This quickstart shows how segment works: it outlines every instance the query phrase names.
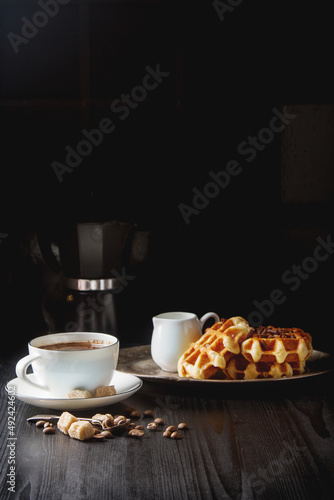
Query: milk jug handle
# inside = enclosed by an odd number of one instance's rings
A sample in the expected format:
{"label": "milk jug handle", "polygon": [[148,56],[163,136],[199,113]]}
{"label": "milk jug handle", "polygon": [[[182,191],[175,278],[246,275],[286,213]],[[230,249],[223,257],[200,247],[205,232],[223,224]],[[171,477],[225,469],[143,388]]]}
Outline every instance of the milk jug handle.
{"label": "milk jug handle", "polygon": [[203,328],[205,322],[210,318],[214,318],[215,322],[219,322],[220,320],[219,316],[215,313],[213,312],[209,312],[205,314],[200,318],[201,329],[202,328]]}

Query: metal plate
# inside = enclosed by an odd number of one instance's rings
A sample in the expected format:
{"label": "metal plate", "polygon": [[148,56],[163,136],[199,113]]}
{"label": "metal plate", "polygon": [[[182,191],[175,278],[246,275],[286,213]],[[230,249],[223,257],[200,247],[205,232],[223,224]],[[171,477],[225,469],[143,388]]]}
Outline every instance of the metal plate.
{"label": "metal plate", "polygon": [[238,384],[261,383],[268,383],[287,381],[312,377],[326,373],[334,369],[333,362],[333,358],[327,353],[315,350],[307,361],[307,372],[301,375],[295,375],[291,377],[283,377],[279,379],[272,379],[268,378],[264,379],[248,380],[210,379],[204,380],[179,377],[177,373],[163,371],[156,365],[151,356],[151,345],[145,345],[120,349],[119,360],[117,367],[118,371],[135,375],[143,380],[157,382],[203,384]]}

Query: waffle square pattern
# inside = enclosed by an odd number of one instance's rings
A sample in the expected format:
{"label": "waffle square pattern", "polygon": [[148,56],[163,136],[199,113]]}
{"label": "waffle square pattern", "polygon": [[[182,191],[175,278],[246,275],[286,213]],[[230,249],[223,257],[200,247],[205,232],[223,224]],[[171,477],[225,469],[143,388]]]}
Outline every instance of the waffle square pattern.
{"label": "waffle square pattern", "polygon": [[280,378],[284,376],[291,376],[304,373],[306,361],[312,352],[312,339],[311,335],[298,328],[276,328],[271,326],[265,327],[261,326],[256,329],[252,328],[244,318],[237,316],[214,324],[211,328],[207,328],[203,336],[197,341],[191,344],[179,359],[178,366],[178,376],[199,379],[221,378],[234,379]]}

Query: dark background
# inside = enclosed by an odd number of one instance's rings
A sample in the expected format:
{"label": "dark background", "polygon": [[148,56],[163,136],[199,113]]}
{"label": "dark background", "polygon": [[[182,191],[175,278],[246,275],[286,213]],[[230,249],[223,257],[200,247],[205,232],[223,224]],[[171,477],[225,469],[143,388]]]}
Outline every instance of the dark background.
{"label": "dark background", "polygon": [[[7,33],[22,35],[23,16],[31,21],[42,8],[32,0],[0,1],[1,57],[0,96],[2,129],[0,257],[1,322],[6,336],[18,335],[21,343],[49,330],[42,310],[47,298],[62,301],[60,281],[43,263],[35,235],[59,233],[70,221],[119,221],[136,223],[151,238],[147,258],[127,271],[134,277],[117,297],[122,345],[150,342],[152,315],[169,310],[186,310],[201,315],[211,309],[224,317],[240,315],[246,318],[257,309],[253,301],[267,301],[275,288],[283,291],[284,303],[275,305],[264,319],[265,324],[300,327],[313,334],[315,348],[332,351],[333,254],[304,276],[294,292],[282,279],[282,274],[312,256],[319,236],[326,240],[333,232],[334,105],[304,103],[326,99],[329,65],[323,50],[317,52],[314,32],[308,29],[311,17],[314,24],[320,12],[280,13],[261,6],[261,17],[252,2],[241,2],[221,19],[212,1],[103,1],[73,0],[59,9],[15,54]],[[55,161],[65,163],[66,145],[74,148],[83,137],[82,130],[96,129],[101,119],[110,118],[117,127],[59,183],[51,164]],[[239,161],[242,172],[185,223],[178,204],[192,205],[194,187],[202,192],[211,180],[209,173],[224,170],[229,159]],[[170,74],[123,120],[109,109],[112,102],[141,84],[149,66]],[[276,111],[296,116],[249,161],[237,148],[268,126]],[[321,95],[303,96],[304,85],[317,73],[314,90],[322,87]],[[318,44],[323,48],[332,44],[323,17]],[[298,42],[293,42],[298,28]]]}

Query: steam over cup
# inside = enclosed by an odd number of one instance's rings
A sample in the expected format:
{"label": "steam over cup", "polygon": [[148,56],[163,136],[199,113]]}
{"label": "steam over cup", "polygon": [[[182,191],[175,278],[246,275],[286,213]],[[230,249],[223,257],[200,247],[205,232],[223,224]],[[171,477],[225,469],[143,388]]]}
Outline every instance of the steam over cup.
{"label": "steam over cup", "polygon": [[[29,354],[20,360],[16,366],[16,373],[19,378],[36,390],[43,391],[50,397],[67,398],[67,394],[74,389],[84,389],[92,392],[98,387],[110,385],[118,361],[119,349],[119,340],[115,337],[104,333],[77,332],[73,333],[59,333],[37,337],[28,343]],[[40,348],[44,346],[72,342],[88,342],[100,346],[99,348],[80,350],[51,350]],[[34,373],[33,377],[27,374],[27,368],[31,365]]]}
{"label": "steam over cup", "polygon": [[221,320],[216,313],[208,312],[199,319],[194,313],[184,312],[166,312],[153,317],[153,330],[151,342],[151,354],[154,361],[162,370],[170,372],[177,372],[177,367],[178,361],[181,356],[187,349],[191,343],[197,341],[201,337],[204,324],[209,318],[213,318],[217,322]]}

